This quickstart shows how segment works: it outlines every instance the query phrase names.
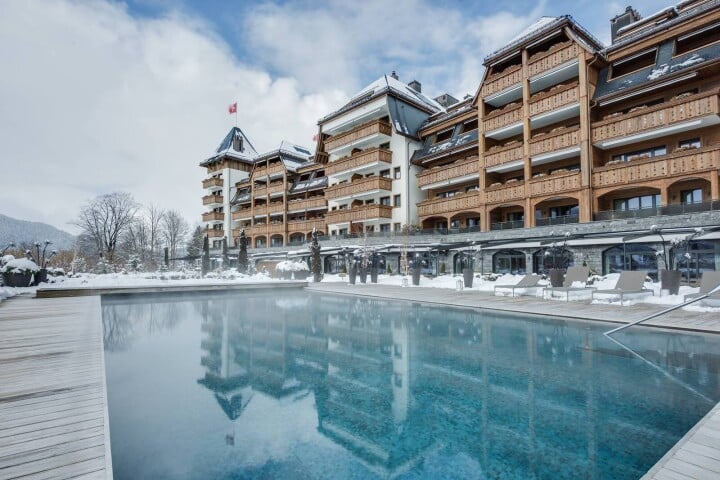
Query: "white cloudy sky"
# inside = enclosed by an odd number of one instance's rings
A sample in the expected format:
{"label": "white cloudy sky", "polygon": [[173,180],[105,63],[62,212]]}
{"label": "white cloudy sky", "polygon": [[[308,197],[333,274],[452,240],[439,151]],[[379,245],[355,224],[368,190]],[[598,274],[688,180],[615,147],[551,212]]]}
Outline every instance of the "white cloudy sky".
{"label": "white cloudy sky", "polygon": [[[0,0],[0,213],[22,219],[46,222],[70,231],[79,206],[94,196],[120,190],[132,193],[138,201],[180,210],[190,221],[200,220],[203,170],[196,165],[212,151],[235,121],[226,111],[228,103],[239,102],[239,123],[258,150],[270,150],[283,139],[310,146],[317,119],[333,110],[359,88],[395,68],[403,80],[420,79],[425,92],[435,96],[447,91],[459,97],[474,91],[482,75],[482,58],[542,15],[571,14],[605,42],[609,17],[625,9],[624,5],[583,0],[555,2],[483,2],[403,0],[245,2],[150,0],[146,1]],[[647,14],[666,4],[660,0],[640,0],[634,4]]]}

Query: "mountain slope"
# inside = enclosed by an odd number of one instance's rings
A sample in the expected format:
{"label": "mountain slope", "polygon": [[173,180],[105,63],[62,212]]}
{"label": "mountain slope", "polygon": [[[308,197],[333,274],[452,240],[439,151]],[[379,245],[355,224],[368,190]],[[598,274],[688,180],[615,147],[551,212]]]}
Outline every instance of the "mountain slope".
{"label": "mountain slope", "polygon": [[42,242],[49,239],[53,244],[52,248],[58,250],[64,250],[74,248],[76,237],[66,232],[44,223],[19,220],[0,214],[0,250],[12,242],[18,245],[23,244],[31,244],[37,241]]}

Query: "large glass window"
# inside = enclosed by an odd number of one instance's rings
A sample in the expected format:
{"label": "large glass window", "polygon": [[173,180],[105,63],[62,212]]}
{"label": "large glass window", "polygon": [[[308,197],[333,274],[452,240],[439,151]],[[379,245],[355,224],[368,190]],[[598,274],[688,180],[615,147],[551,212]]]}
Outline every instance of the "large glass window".
{"label": "large glass window", "polygon": [[667,154],[667,149],[665,145],[659,145],[651,148],[614,155],[612,158],[613,161],[629,161],[659,156]]}
{"label": "large glass window", "polygon": [[501,274],[526,274],[526,258],[524,252],[513,250],[501,250],[493,255],[493,272]]}
{"label": "large glass window", "polygon": [[660,207],[661,205],[661,194],[653,194],[651,195],[647,195],[618,199],[614,199],[613,204],[614,210],[626,211]]}
{"label": "large glass window", "polygon": [[703,272],[716,270],[716,257],[720,257],[720,244],[710,241],[691,241],[688,246],[682,246],[678,248],[674,248],[671,254],[674,255],[675,264],[681,272],[685,281],[692,282],[699,281]]}
{"label": "large glass window", "polygon": [[682,204],[687,204],[702,203],[703,199],[702,198],[702,188],[693,189],[681,191],[681,196],[680,194]]}
{"label": "large glass window", "polygon": [[623,244],[605,250],[602,255],[603,274],[616,273],[623,271],[630,270],[634,271],[643,270],[647,271],[652,278],[657,279],[657,259],[656,250],[648,245],[638,244]]}
{"label": "large glass window", "polygon": [[554,249],[553,248],[541,249],[533,254],[533,272],[539,274],[544,274],[548,273],[550,269],[557,268],[566,268],[574,265],[574,257],[573,252],[566,248],[558,247]]}

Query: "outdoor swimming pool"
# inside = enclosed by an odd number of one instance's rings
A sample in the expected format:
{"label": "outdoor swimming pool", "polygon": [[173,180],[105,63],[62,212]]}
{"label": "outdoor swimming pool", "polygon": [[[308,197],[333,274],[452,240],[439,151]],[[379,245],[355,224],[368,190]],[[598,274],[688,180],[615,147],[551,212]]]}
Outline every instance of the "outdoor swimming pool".
{"label": "outdoor swimming pool", "polygon": [[111,444],[115,479],[236,478],[363,478],[637,479],[720,400],[720,337],[632,328],[615,336],[636,355],[602,336],[608,325],[502,314],[298,291],[198,296],[169,296],[102,300]]}

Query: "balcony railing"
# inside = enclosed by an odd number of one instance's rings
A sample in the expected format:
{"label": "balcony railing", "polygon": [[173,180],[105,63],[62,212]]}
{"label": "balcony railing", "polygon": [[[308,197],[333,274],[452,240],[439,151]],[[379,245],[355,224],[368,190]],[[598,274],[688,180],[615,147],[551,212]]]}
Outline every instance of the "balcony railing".
{"label": "balcony railing", "polygon": [[576,190],[581,188],[581,179],[580,172],[576,171],[571,172],[555,173],[539,178],[531,179],[529,183],[529,190],[530,196],[541,196]]}
{"label": "balcony railing", "polygon": [[530,115],[535,116],[543,113],[552,111],[579,101],[579,88],[577,83],[567,85],[558,85],[549,91],[536,94],[530,100]]}
{"label": "balcony railing", "polygon": [[487,78],[483,84],[481,91],[481,95],[485,97],[501,91],[520,82],[522,78],[522,68],[521,64],[516,66],[510,67],[501,72],[492,75]]}
{"label": "balcony railing", "polygon": [[629,161],[595,168],[592,177],[593,187],[597,188],[631,184],[644,181],[703,172],[720,168],[720,144],[698,149],[692,149],[677,151],[667,155]]}
{"label": "balcony railing", "polygon": [[283,223],[270,223],[267,230],[269,235],[276,234],[284,234],[286,230],[286,225]]}
{"label": "balcony railing", "polygon": [[523,181],[518,181],[500,185],[490,186],[486,188],[485,193],[486,203],[498,203],[525,198],[525,186]]}
{"label": "balcony railing", "polygon": [[478,191],[472,191],[467,193],[447,198],[437,198],[428,200],[418,203],[418,217],[427,217],[435,215],[445,215],[457,213],[470,210],[477,210],[480,206],[480,197]]}
{"label": "balcony railing", "polygon": [[280,192],[284,192],[284,184],[281,182],[276,184],[272,184],[269,186],[256,186],[253,191],[253,197],[260,197],[274,194]]}
{"label": "balcony railing", "polygon": [[524,228],[524,220],[514,220],[516,221],[499,222],[491,223],[490,230],[500,230],[511,229]]}
{"label": "balcony railing", "polygon": [[246,219],[251,217],[251,212],[250,208],[243,208],[232,212],[232,219],[235,220]]}
{"label": "balcony railing", "polygon": [[530,141],[530,155],[535,156],[559,150],[563,150],[575,146],[579,145],[579,126],[569,129],[563,129],[545,134],[539,134],[534,136]]}
{"label": "balcony railing", "polygon": [[648,208],[625,210],[614,210],[600,211],[595,213],[594,218],[597,221],[636,218],[645,218],[664,215],[678,215],[692,213],[711,211],[720,211],[720,201],[714,200],[709,202],[682,204],[673,204]]}
{"label": "balcony railing", "polygon": [[333,136],[325,140],[325,150],[330,151],[355,142],[366,137],[368,137],[379,134],[390,136],[392,132],[391,124],[381,120],[378,120],[373,122],[359,126],[348,131]]}
{"label": "balcony railing", "polygon": [[260,206],[255,206],[253,209],[253,216],[257,217],[258,216],[265,216],[268,214],[268,210],[267,205],[264,205]]}
{"label": "balcony railing", "polygon": [[484,160],[485,168],[489,168],[523,159],[523,146],[522,142],[516,141],[508,145],[499,148],[495,148],[490,150],[484,154]]}
{"label": "balcony railing", "polygon": [[207,234],[208,238],[220,238],[224,237],[224,230],[220,229],[206,229],[205,232]]}
{"label": "balcony railing", "polygon": [[392,180],[389,178],[374,176],[353,181],[348,183],[337,184],[327,188],[325,191],[325,197],[329,200],[340,198],[348,197],[378,190],[392,191]]}
{"label": "balcony railing", "polygon": [[394,207],[378,204],[370,204],[348,209],[329,211],[326,216],[326,224],[332,224],[358,222],[372,219],[383,218],[392,218],[392,208]]}
{"label": "balcony railing", "polygon": [[222,177],[214,177],[203,180],[202,185],[204,189],[215,187],[222,187],[223,185],[223,181]]}
{"label": "balcony railing", "polygon": [[223,221],[224,219],[224,213],[222,212],[206,212],[202,214],[202,219],[204,222],[219,221]]}
{"label": "balcony railing", "polygon": [[579,215],[564,215],[566,216],[548,217],[538,218],[534,221],[536,226],[547,226],[568,224],[577,223],[579,222]]}
{"label": "balcony railing", "polygon": [[417,174],[418,186],[421,187],[442,182],[448,182],[453,179],[465,177],[479,174],[479,165],[477,157],[472,157],[447,165],[427,169]]}
{"label": "balcony railing", "polygon": [[284,166],[282,162],[268,166],[264,165],[257,167],[253,173],[253,178],[261,178],[266,177],[269,175],[273,175],[282,174],[284,171]]}
{"label": "balcony railing", "polygon": [[529,58],[528,63],[528,75],[532,77],[566,63],[578,57],[579,48],[575,43],[569,42],[561,44],[556,44],[547,51],[536,54]]}
{"label": "balcony railing", "polygon": [[326,165],[325,172],[327,176],[336,175],[342,172],[353,170],[361,167],[381,163],[391,164],[392,160],[392,154],[390,150],[382,149],[377,148],[363,151],[357,154],[331,162]]}
{"label": "balcony railing", "polygon": [[326,232],[326,223],[324,217],[319,219],[312,219],[297,221],[291,221],[287,222],[288,233],[307,233],[311,232],[314,228],[320,232]]}
{"label": "balcony railing", "polygon": [[218,194],[214,194],[212,195],[208,195],[203,197],[203,205],[216,204],[222,204],[223,202],[223,196]]}
{"label": "balcony railing", "polygon": [[289,201],[287,205],[287,212],[297,212],[311,210],[320,210],[327,207],[327,202],[324,196],[318,196],[306,199]]}
{"label": "balcony railing", "polygon": [[488,132],[499,129],[503,127],[517,123],[522,120],[522,107],[520,103],[507,104],[508,105],[501,109],[491,112],[488,116],[483,119],[484,131]]}
{"label": "balcony railing", "polygon": [[697,118],[720,113],[717,91],[712,91],[674,100],[658,105],[639,109],[623,114],[616,114],[598,122],[592,123],[592,135],[593,143],[602,142],[658,129]]}

